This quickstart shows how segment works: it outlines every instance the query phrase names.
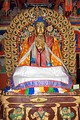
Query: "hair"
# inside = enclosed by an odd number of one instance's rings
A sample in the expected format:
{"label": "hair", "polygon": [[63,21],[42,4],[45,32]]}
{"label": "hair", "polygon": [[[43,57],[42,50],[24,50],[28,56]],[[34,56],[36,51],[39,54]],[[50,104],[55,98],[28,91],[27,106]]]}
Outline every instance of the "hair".
{"label": "hair", "polygon": [[39,16],[37,20],[34,22],[34,26],[36,26],[37,22],[43,22],[45,26],[48,26],[48,22],[47,24],[46,20],[44,20],[42,16]]}

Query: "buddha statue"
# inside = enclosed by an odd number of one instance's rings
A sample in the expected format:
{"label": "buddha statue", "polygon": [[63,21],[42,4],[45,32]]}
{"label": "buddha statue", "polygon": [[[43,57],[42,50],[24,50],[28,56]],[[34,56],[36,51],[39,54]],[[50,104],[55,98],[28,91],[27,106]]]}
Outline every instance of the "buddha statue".
{"label": "buddha statue", "polygon": [[72,80],[70,75],[69,74],[67,69],[62,60],[62,59],[59,42],[53,36],[47,35],[46,30],[46,26],[48,26],[48,23],[41,16],[34,22],[35,30],[36,30],[35,34],[32,35],[26,38],[23,43],[21,52],[20,54],[19,63],[14,72],[12,76],[11,83],[12,88],[15,89],[20,89],[33,88],[35,89],[35,93],[40,92],[40,87],[42,91],[43,92],[45,91],[43,90],[42,89],[48,87],[47,88],[51,87],[55,89],[62,89],[67,90],[71,88],[72,86]]}

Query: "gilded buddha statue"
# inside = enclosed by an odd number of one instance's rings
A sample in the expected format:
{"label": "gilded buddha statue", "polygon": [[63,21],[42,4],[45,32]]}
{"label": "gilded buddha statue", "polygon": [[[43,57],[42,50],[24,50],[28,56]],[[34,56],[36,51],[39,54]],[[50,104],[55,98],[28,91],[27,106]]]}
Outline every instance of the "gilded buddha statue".
{"label": "gilded buddha statue", "polygon": [[[12,76],[11,83],[13,89],[21,89],[21,88],[25,89],[30,88],[34,88],[35,93],[40,92],[44,92],[44,90],[40,91],[40,88],[48,88],[47,91],[50,87],[53,89],[62,89],[65,91],[66,91],[72,87],[72,81],[71,77],[68,72],[68,71],[63,62],[62,59],[60,48],[60,46],[58,42],[55,38],[51,36],[46,34],[46,29],[45,29],[48,24],[43,18],[43,17],[40,16],[34,23],[35,29],[36,30],[35,34],[28,37],[27,37],[23,43],[21,52],[20,54],[19,63],[14,72]],[[37,88],[37,92],[36,90]]]}

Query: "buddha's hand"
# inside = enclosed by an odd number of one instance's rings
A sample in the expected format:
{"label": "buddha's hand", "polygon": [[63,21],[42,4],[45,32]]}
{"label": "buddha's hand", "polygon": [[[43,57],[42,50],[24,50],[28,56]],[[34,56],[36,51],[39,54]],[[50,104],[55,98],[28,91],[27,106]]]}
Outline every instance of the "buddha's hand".
{"label": "buddha's hand", "polygon": [[37,43],[36,41],[36,46],[39,52],[42,52],[44,50],[45,46],[45,44],[40,42],[41,43]]}

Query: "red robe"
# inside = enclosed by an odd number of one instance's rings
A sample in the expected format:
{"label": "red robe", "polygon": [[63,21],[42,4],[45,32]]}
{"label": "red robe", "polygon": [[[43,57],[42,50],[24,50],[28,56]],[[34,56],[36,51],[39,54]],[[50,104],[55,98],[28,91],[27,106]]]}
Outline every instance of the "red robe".
{"label": "red robe", "polygon": [[[21,62],[19,66],[26,66],[30,65],[35,66],[46,66],[46,63],[45,50],[44,50],[40,53],[37,49],[36,47],[36,62],[34,64],[30,64],[30,57],[32,56],[28,55],[28,56],[22,63]],[[56,40],[51,36],[46,35],[45,38],[46,43],[47,45],[52,51],[55,55],[61,59],[61,57],[60,48],[57,40]],[[30,36],[30,38],[29,39],[24,41],[22,48],[21,55],[20,54],[20,59],[25,55],[30,47],[34,41],[36,36],[34,35],[35,36]],[[50,58],[52,66],[58,66],[62,65],[57,59],[56,61],[56,57],[55,59],[50,53]]]}

